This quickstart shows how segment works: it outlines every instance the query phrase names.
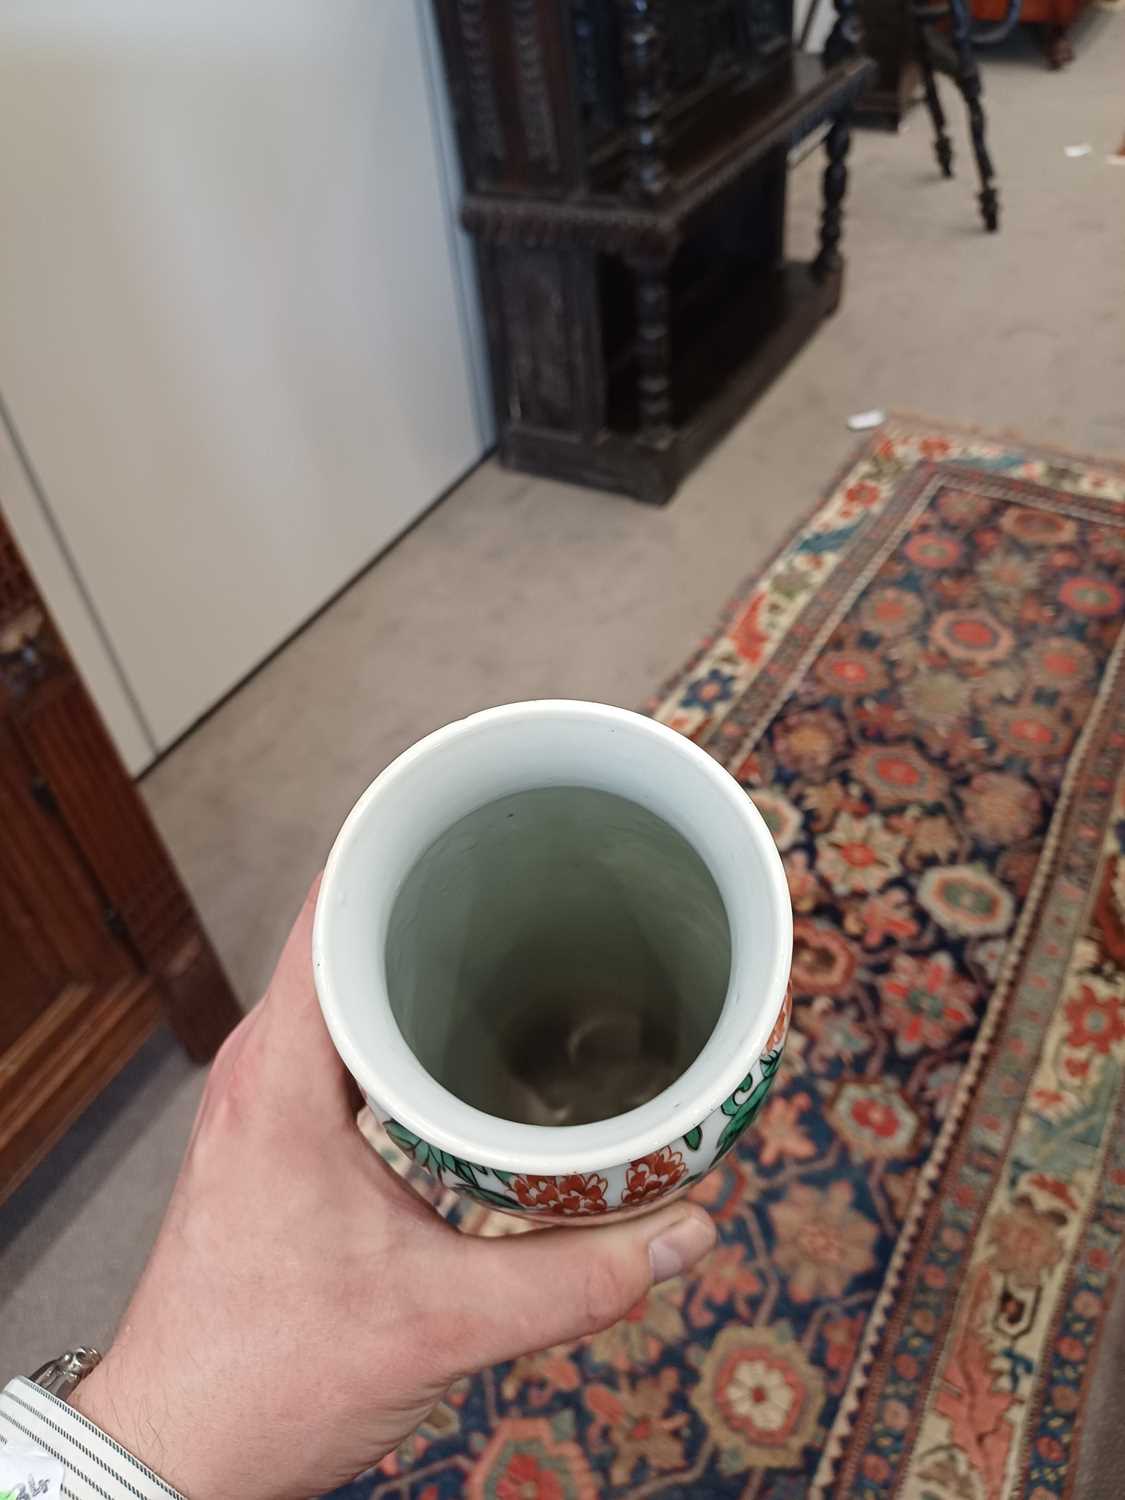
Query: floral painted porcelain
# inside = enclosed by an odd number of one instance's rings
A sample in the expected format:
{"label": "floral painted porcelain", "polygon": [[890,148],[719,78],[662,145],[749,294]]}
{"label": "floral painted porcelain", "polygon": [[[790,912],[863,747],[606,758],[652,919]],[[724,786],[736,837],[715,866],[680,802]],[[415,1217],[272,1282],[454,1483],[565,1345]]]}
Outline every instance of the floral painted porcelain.
{"label": "floral painted porcelain", "polygon": [[652,1206],[683,1191],[717,1165],[761,1111],[781,1061],[791,1013],[791,996],[788,989],[765,1047],[734,1091],[703,1121],[680,1138],[627,1163],[589,1172],[545,1176],[485,1167],[459,1159],[427,1143],[392,1119],[383,1119],[383,1127],[397,1146],[444,1184],[489,1207],[558,1223]]}
{"label": "floral painted porcelain", "polygon": [[[436,732],[400,756],[360,798],[336,840],[321,888],[312,943],[318,996],[334,1043],[393,1142],[445,1185],[493,1208],[547,1222],[578,1224],[645,1210],[678,1194],[713,1168],[760,1112],[779,1066],[789,1025],[792,916],[783,866],[762,815],[729,775],[690,741],[648,718],[603,705],[547,700],[489,710]],[[567,1114],[576,1096],[588,1113]]]}

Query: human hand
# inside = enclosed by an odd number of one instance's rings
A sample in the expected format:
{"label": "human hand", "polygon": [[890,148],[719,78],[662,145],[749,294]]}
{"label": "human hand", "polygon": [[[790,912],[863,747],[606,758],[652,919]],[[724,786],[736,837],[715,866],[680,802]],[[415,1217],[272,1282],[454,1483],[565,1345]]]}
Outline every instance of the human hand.
{"label": "human hand", "polygon": [[636,1304],[653,1284],[693,1265],[714,1243],[715,1229],[701,1209],[685,1203],[608,1227],[552,1230],[492,1239],[464,1236],[449,1226],[380,1160],[355,1127],[356,1095],[322,1022],[312,980],[310,948],[315,886],[297,920],[264,999],[228,1038],[212,1067],[181,1170],[157,1243],[111,1349],[71,1398],[76,1407],[191,1500],[298,1500],[344,1483],[385,1455],[418,1425],[454,1380],[477,1369],[606,1328]]}

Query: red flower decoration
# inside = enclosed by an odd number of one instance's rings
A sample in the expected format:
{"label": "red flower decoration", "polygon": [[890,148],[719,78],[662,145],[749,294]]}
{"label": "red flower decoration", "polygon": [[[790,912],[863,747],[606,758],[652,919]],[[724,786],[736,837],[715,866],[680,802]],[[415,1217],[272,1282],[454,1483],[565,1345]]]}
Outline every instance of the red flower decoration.
{"label": "red flower decoration", "polygon": [[636,1204],[663,1196],[673,1188],[687,1172],[681,1154],[667,1146],[630,1163],[626,1176],[626,1187],[622,1197],[622,1203]]}
{"label": "red flower decoration", "polygon": [[563,1484],[555,1470],[541,1465],[537,1456],[527,1452],[516,1452],[512,1456],[505,1470],[497,1480],[495,1491],[498,1500],[564,1500],[565,1492]]}
{"label": "red flower decoration", "polygon": [[753,751],[743,760],[733,772],[735,779],[742,784],[749,783],[760,783],[763,778],[761,759],[757,751]]}
{"label": "red flower decoration", "polygon": [[856,1123],[881,1138],[890,1138],[900,1129],[900,1118],[891,1107],[881,1100],[870,1098],[861,1098],[852,1105],[852,1116]]}
{"label": "red flower decoration", "polygon": [[560,1177],[520,1176],[513,1178],[511,1185],[523,1207],[542,1209],[567,1216],[583,1216],[607,1212],[608,1206],[605,1198],[607,1180],[595,1173],[587,1174],[572,1174]]}
{"label": "red flower decoration", "polygon": [[1069,1045],[1082,1048],[1089,1047],[1104,1055],[1108,1054],[1114,1043],[1125,1039],[1125,1016],[1122,1012],[1122,1003],[1114,996],[1098,996],[1089,985],[1082,985],[1077,996],[1066,1003],[1066,1014],[1070,1027],[1067,1039]]}
{"label": "red flower decoration", "polygon": [[915,532],[906,543],[903,550],[907,558],[916,565],[923,568],[938,571],[955,567],[960,561],[963,550],[961,542],[950,532],[928,527]]}
{"label": "red flower decoration", "polygon": [[1030,1178],[1031,1185],[1038,1188],[1045,1193],[1057,1199],[1071,1209],[1077,1211],[1079,1206],[1074,1199],[1066,1183],[1057,1178],[1041,1173],[1037,1173]]}
{"label": "red flower decoration", "polygon": [[904,953],[896,953],[890,972],[879,981],[883,1003],[882,1020],[895,1034],[898,1051],[905,1056],[915,1055],[924,1047],[935,1049],[943,1046],[958,1032],[973,1023],[977,989],[970,981],[957,975],[949,952],[942,951],[920,957]]}
{"label": "red flower decoration", "polygon": [[595,1173],[589,1174],[572,1174],[559,1179],[559,1206],[562,1213],[572,1215],[595,1214],[605,1212],[608,1206],[605,1197],[607,1180]]}
{"label": "red flower decoration", "polygon": [[827,1344],[826,1363],[829,1369],[838,1372],[849,1371],[863,1330],[864,1318],[860,1313],[852,1316],[840,1314],[827,1323],[824,1331]]}
{"label": "red flower decoration", "polygon": [[893,887],[869,897],[858,909],[847,911],[844,918],[845,930],[857,934],[862,933],[863,948],[875,949],[887,939],[910,940],[919,930],[917,921],[912,914],[908,898],[903,890]]}
{"label": "red flower decoration", "polygon": [[768,641],[768,635],[761,629],[760,616],[767,595],[763,589],[755,594],[741,615],[730,628],[729,635],[739,654],[743,659],[752,664],[757,663],[761,658],[762,652]]}
{"label": "red flower decoration", "polygon": [[851,514],[854,509],[866,509],[877,503],[880,497],[880,492],[877,486],[867,481],[860,481],[848,487],[845,493],[845,500],[847,507],[847,514]]}
{"label": "red flower decoration", "polygon": [[792,984],[787,987],[781,1006],[766,1044],[765,1051],[769,1053],[783,1042],[788,1031],[792,1010]]}

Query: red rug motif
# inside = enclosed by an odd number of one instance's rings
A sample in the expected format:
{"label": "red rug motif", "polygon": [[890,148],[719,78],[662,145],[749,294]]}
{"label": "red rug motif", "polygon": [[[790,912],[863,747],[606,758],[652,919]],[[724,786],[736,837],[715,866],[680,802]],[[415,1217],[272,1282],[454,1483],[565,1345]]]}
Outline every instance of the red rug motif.
{"label": "red rug motif", "polygon": [[1125,469],[897,421],[878,432],[811,520],[735,603],[686,669],[649,708],[727,765],[765,815],[786,863],[795,911],[794,1018],[781,1076],[759,1121],[732,1157],[694,1192],[719,1221],[722,1242],[694,1276],[663,1285],[614,1330],[466,1381],[408,1446],[342,1495],[553,1500],[605,1496],[981,1500],[1049,1500],[1072,1493],[1084,1397],[1125,1229],[1125,1133],[1121,1121],[1125,1059]]}

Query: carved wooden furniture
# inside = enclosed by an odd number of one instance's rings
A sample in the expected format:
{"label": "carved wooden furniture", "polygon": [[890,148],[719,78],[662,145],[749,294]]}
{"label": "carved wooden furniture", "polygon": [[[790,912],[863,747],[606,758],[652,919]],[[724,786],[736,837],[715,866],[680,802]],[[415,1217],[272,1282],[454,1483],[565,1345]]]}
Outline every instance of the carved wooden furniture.
{"label": "carved wooden furniture", "polygon": [[875,62],[878,71],[874,81],[857,102],[853,116],[857,124],[876,125],[897,130],[914,100],[920,76],[915,50],[909,6],[904,0],[858,0],[858,11],[861,23],[863,51]]}
{"label": "carved wooden furniture", "polygon": [[128,778],[0,517],[0,1201],[12,1190],[163,1018],[194,1060],[209,1059],[240,1013],[206,936],[132,783]]}
{"label": "carved wooden furniture", "polygon": [[[964,100],[968,112],[971,140],[980,182],[978,200],[986,230],[997,231],[999,223],[999,198],[994,182],[994,171],[985,138],[985,118],[982,100],[982,84],[970,36],[970,22],[965,0],[912,0],[911,11],[926,100],[934,128],[934,149],[943,177],[953,177],[953,152],[935,79],[935,66],[951,74]],[[947,23],[949,28],[948,36],[937,30],[935,23]]]}
{"label": "carved wooden furniture", "polygon": [[[793,54],[790,0],[435,0],[466,183],[462,219],[476,240],[502,459],[513,466],[665,502],[687,470],[763,388],[839,301],[843,266],[839,248],[849,138],[847,112],[874,70],[856,51],[853,0],[837,0],[838,16],[826,62]],[[788,262],[783,253],[787,150],[823,121],[831,121],[820,249],[812,264]]]}

